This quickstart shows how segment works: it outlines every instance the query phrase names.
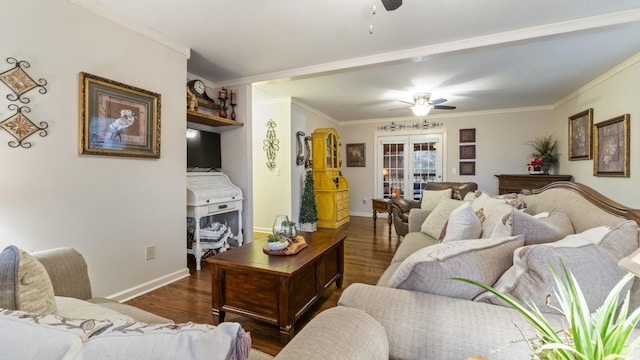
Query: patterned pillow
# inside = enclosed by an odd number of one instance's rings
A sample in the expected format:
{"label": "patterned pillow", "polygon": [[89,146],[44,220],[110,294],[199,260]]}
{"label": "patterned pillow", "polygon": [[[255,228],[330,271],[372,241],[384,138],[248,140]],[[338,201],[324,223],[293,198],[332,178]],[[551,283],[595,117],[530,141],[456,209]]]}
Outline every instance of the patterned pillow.
{"label": "patterned pillow", "polygon": [[423,190],[422,198],[421,203],[421,209],[431,211],[433,211],[442,199],[451,199],[452,195],[452,189],[451,188],[443,190]]}
{"label": "patterned pillow", "polygon": [[464,196],[466,200],[471,200],[472,209],[476,212],[477,217],[480,219],[482,226],[482,238],[490,238],[494,228],[501,218],[515,208],[521,210],[526,209],[526,204],[521,200],[509,194],[498,196],[494,196],[482,191],[476,190],[471,197],[470,195]]}
{"label": "patterned pillow", "polygon": [[525,245],[529,245],[545,243],[556,241],[562,239],[566,236],[575,233],[572,223],[568,216],[562,211],[555,209],[549,213],[546,217],[536,217],[518,210],[513,209],[504,216],[495,226],[490,237],[502,237],[522,234],[525,238]]}
{"label": "patterned pillow", "polygon": [[26,252],[12,245],[4,249],[0,255],[0,307],[11,310],[20,310],[32,313],[41,314],[53,314],[57,312],[53,287],[51,281],[47,272],[43,265]]}
{"label": "patterned pillow", "polygon": [[403,289],[465,299],[472,299],[482,292],[481,288],[473,285],[450,279],[454,277],[459,277],[471,279],[488,284],[493,284],[512,264],[514,250],[521,246],[524,241],[522,236],[515,236],[499,239],[492,239],[480,240],[476,239],[445,242],[422,248],[405,259],[396,270],[390,280],[388,286]]}

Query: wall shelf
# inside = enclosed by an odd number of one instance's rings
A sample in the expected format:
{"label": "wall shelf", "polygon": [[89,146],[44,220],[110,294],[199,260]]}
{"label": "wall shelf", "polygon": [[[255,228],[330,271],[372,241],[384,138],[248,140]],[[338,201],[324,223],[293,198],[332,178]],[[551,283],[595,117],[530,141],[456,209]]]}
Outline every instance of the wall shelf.
{"label": "wall shelf", "polygon": [[189,110],[187,110],[187,121],[210,126],[237,126],[242,127],[244,124],[240,122],[201,112]]}

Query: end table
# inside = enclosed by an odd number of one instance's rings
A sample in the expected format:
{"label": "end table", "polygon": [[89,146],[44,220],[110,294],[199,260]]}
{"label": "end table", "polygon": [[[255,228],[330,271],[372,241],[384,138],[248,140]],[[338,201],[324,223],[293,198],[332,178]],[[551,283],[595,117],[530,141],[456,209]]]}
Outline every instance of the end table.
{"label": "end table", "polygon": [[391,237],[392,221],[392,212],[391,205],[392,199],[372,199],[373,216],[374,228],[374,234],[376,230],[377,214],[379,212],[381,213],[386,212],[388,215],[388,231],[389,237]]}

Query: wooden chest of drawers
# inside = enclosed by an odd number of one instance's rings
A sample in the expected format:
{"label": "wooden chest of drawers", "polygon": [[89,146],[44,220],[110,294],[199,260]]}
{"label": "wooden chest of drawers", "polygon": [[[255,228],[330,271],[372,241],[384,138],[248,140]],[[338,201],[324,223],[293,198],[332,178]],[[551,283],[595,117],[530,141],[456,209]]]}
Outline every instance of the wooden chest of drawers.
{"label": "wooden chest of drawers", "polygon": [[499,175],[495,175],[498,179],[498,194],[513,193],[519,193],[523,190],[539,189],[555,181],[572,181],[572,175],[540,175],[518,174],[501,174]]}

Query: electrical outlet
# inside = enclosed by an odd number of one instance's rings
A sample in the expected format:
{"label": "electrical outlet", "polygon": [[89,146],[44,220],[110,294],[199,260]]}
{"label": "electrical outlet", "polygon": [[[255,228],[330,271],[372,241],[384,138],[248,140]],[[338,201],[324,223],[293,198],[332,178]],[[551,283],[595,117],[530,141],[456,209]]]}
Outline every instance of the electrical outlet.
{"label": "electrical outlet", "polygon": [[146,247],[146,253],[145,258],[147,261],[155,258],[155,247],[154,245],[150,245]]}
{"label": "electrical outlet", "polygon": [[455,167],[453,167],[451,172],[453,173],[451,174],[456,174],[457,172],[457,168]]}
{"label": "electrical outlet", "polygon": [[363,204],[367,205],[366,204],[367,202],[367,198],[365,196],[362,200]]}

